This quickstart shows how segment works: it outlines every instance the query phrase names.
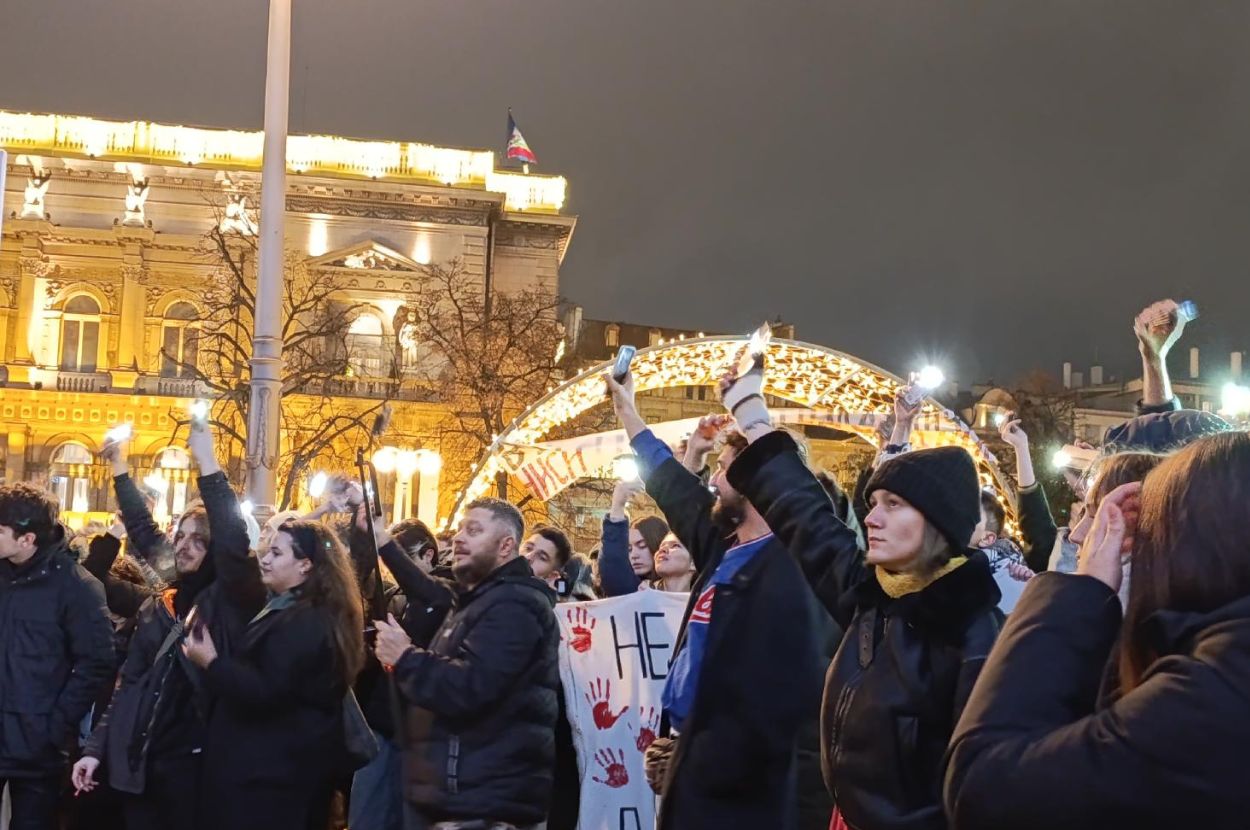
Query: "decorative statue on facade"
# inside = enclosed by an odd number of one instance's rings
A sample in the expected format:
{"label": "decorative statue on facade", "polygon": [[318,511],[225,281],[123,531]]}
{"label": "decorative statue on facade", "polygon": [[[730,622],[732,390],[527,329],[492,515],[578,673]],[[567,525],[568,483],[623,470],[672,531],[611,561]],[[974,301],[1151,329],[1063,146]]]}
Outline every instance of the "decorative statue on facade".
{"label": "decorative statue on facade", "polygon": [[126,210],[122,224],[128,227],[145,227],[146,223],[145,212],[145,203],[150,189],[148,179],[133,179],[128,186],[125,202]]}
{"label": "decorative statue on facade", "polygon": [[51,171],[36,171],[28,180],[24,193],[24,201],[20,215],[21,219],[46,219],[44,201],[47,191],[50,185]]}

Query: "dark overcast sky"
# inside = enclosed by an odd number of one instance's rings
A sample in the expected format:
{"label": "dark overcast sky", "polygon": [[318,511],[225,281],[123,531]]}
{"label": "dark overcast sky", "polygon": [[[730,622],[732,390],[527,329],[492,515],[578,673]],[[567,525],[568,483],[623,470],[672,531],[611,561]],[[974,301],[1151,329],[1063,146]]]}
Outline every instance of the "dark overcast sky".
{"label": "dark overcast sky", "polygon": [[[925,351],[945,351],[960,380],[1010,377],[1029,367],[1101,361],[1118,370],[1132,366],[1131,316],[1158,296],[1192,297],[1204,312],[1193,338],[1226,367],[1228,350],[1250,348],[1250,3],[1098,0],[948,2],[944,0],[612,0],[295,0],[291,130],[500,149],[509,105],[546,171],[566,174],[579,227],[562,273],[562,291],[596,317],[744,332],[768,314],[797,323],[800,336],[903,372]],[[261,126],[267,5],[261,0],[7,0],[0,35],[0,107],[248,128]]]}

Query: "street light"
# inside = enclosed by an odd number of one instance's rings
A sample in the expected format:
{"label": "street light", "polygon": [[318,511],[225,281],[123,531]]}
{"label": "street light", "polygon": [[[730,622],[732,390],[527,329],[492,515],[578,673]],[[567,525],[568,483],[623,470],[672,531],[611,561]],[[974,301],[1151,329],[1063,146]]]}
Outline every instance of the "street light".
{"label": "street light", "polygon": [[1221,413],[1234,418],[1240,418],[1250,415],[1250,387],[1230,381],[1222,388],[1222,404]]}
{"label": "street light", "polygon": [[249,417],[246,460],[249,496],[262,520],[268,519],[276,500],[276,474],[279,461],[283,309],[282,304],[283,263],[291,30],[291,0],[269,0],[269,16],[264,107],[264,130],[261,184],[261,210],[258,234],[258,271],[253,320]]}

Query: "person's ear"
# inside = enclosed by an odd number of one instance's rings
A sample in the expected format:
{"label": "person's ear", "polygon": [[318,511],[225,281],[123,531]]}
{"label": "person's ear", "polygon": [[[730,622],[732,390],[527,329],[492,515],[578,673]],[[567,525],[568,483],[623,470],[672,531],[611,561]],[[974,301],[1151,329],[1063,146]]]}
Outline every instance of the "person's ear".
{"label": "person's ear", "polygon": [[998,538],[997,534],[992,531],[985,531],[980,542],[980,547],[983,549],[991,547],[997,542]]}

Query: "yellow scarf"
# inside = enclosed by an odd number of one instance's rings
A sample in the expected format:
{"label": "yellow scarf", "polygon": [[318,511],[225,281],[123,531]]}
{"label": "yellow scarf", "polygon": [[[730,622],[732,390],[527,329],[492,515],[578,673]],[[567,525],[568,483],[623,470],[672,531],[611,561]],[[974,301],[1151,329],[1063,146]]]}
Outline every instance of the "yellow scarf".
{"label": "yellow scarf", "polygon": [[960,555],[952,558],[949,562],[939,569],[928,574],[923,575],[911,572],[903,572],[899,573],[887,571],[878,566],[874,569],[878,583],[884,592],[891,598],[897,598],[920,591],[939,579],[967,562],[967,557]]}

